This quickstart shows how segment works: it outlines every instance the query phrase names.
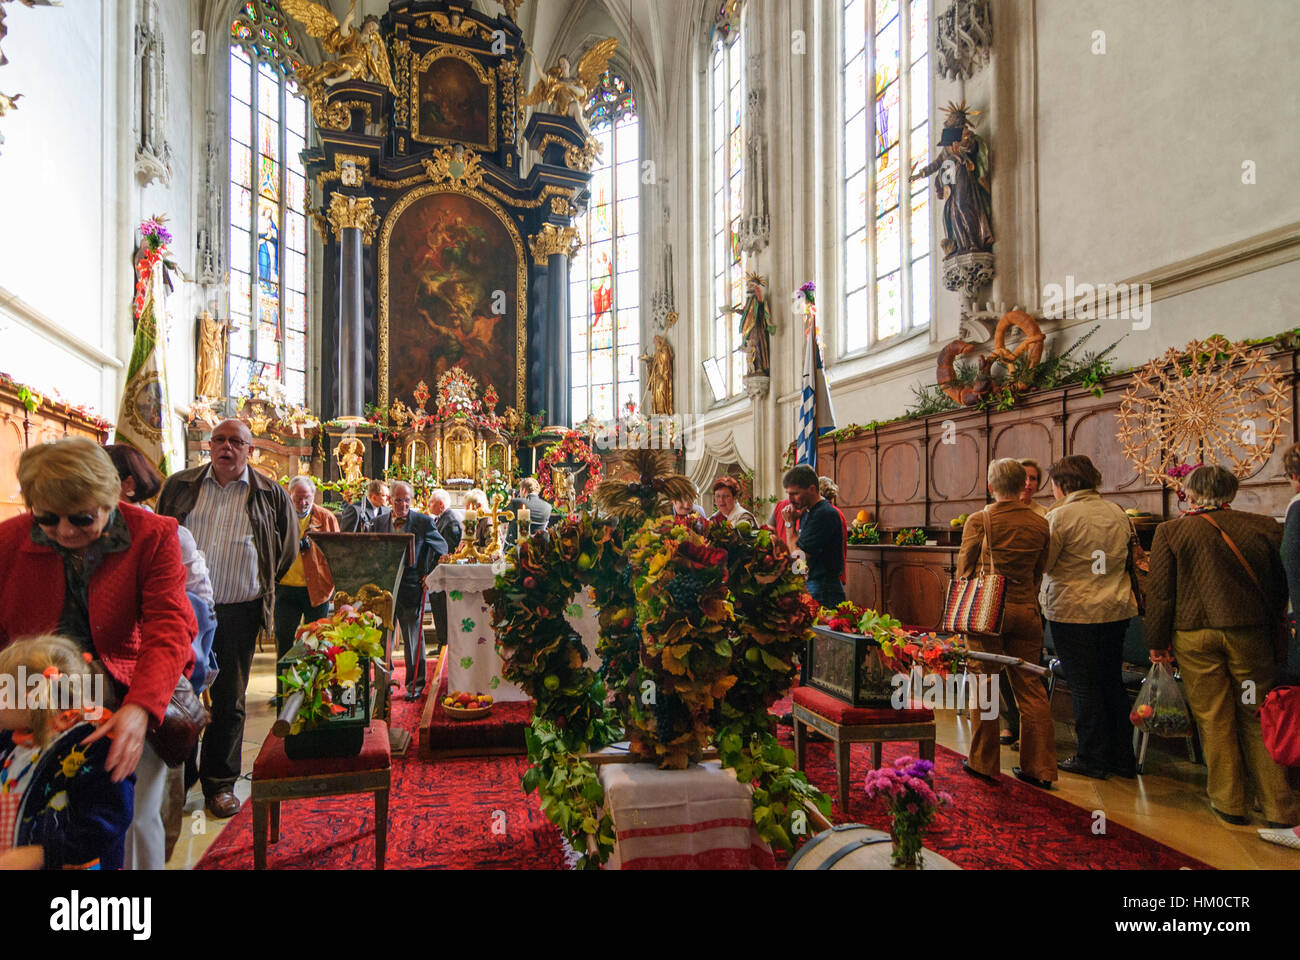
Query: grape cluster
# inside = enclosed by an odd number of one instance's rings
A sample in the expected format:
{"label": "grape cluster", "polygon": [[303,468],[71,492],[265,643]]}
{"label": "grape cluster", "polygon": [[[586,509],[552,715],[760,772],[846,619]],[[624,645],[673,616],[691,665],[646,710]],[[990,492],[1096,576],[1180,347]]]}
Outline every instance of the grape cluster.
{"label": "grape cluster", "polygon": [[675,695],[660,693],[656,698],[654,709],[658,742],[667,744],[682,734],[690,731],[693,727],[691,715],[681,698]]}
{"label": "grape cluster", "polygon": [[695,573],[691,571],[678,571],[667,583],[667,590],[676,608],[689,610],[698,606],[699,599],[704,589],[704,584],[701,578]]}

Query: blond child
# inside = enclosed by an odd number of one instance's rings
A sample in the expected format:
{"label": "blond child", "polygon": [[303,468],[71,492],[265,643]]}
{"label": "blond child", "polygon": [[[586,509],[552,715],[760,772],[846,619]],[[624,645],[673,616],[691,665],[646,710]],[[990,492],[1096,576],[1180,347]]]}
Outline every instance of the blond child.
{"label": "blond child", "polygon": [[124,839],[133,815],[134,774],[115,784],[104,765],[112,742],[107,737],[85,746],[84,740],[111,716],[103,706],[105,683],[102,673],[97,675],[75,643],[58,636],[44,636],[21,640],[0,651],[0,869],[121,869]]}

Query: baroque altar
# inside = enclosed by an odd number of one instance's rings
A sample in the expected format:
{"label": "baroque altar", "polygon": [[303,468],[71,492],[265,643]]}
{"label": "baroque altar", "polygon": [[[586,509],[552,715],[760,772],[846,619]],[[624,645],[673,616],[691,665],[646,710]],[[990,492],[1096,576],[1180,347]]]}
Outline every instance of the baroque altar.
{"label": "baroque altar", "polygon": [[[584,121],[559,108],[554,97],[526,95],[521,83],[526,46],[520,28],[507,16],[490,16],[450,0],[393,0],[385,14],[351,30],[317,3],[316,29],[339,58],[304,72],[303,79],[320,143],[303,154],[312,188],[308,210],[325,243],[321,351],[321,413],[326,422],[359,421],[371,408],[387,412],[395,399],[412,397],[417,387],[459,369],[521,414],[547,410],[550,419],[567,423],[569,407],[569,261],[579,244],[573,218],[588,203],[590,172],[595,153]],[[472,480],[493,460],[492,447],[451,428],[454,435],[409,437],[410,456],[421,457],[425,446],[448,482]],[[569,77],[567,59],[543,77],[576,92],[607,59],[612,41],[601,41],[580,62],[580,77]],[[536,161],[521,175],[526,150]],[[525,105],[535,109],[525,125]]]}

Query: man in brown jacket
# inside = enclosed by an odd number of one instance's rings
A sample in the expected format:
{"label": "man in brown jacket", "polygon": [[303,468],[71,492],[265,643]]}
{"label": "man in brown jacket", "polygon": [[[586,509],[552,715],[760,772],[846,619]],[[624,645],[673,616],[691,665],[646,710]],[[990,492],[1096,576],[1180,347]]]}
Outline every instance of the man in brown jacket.
{"label": "man in brown jacket", "polygon": [[276,584],[289,569],[298,553],[299,529],[293,506],[283,487],[248,466],[253,442],[247,424],[234,419],[218,423],[210,437],[211,461],[169,477],[159,495],[158,514],[174,517],[191,531],[208,564],[218,619],[213,648],[220,670],[210,690],[212,700],[211,721],[203,736],[199,773],[210,814],[220,819],[235,816],[241,806],[232,789],[240,775],[247,684],[258,633],[271,626]]}
{"label": "man in brown jacket", "polygon": [[[1006,580],[1003,623],[1000,637],[969,635],[967,640],[970,650],[1014,656],[1036,665],[1041,660],[1042,626],[1036,601],[1049,549],[1049,529],[1047,521],[1019,499],[1026,482],[1025,468],[1013,459],[999,459],[989,465],[988,488],[997,501],[967,519],[955,571],[958,579],[978,576],[981,572],[1001,574]],[[1016,668],[1006,671],[1020,712],[1021,765],[1012,771],[1021,780],[1047,790],[1057,778],[1054,728],[1044,687],[1036,677]],[[962,764],[967,773],[993,782],[1000,773],[999,723],[996,714],[987,718],[982,713],[973,719],[974,729],[968,760]],[[972,660],[971,671],[997,674],[999,666]],[[987,525],[988,551],[984,548]]]}
{"label": "man in brown jacket", "polygon": [[1208,773],[1207,789],[1213,810],[1226,822],[1239,825],[1249,823],[1248,777],[1254,780],[1265,816],[1273,827],[1291,827],[1300,822],[1300,811],[1282,768],[1273,761],[1263,742],[1258,707],[1275,684],[1278,663],[1274,627],[1284,615],[1288,593],[1280,553],[1282,528],[1270,517],[1228,509],[1239,485],[1234,474],[1218,466],[1203,466],[1188,475],[1186,489],[1191,508],[1184,517],[1158,526],[1153,540],[1146,596],[1146,633],[1152,661],[1169,662],[1176,656],[1190,706],[1200,732]]}

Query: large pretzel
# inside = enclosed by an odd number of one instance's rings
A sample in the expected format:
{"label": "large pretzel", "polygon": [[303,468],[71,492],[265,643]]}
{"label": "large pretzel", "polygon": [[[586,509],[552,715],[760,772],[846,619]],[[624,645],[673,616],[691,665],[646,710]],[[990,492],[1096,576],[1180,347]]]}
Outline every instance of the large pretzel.
{"label": "large pretzel", "polygon": [[[993,355],[1009,366],[1014,365],[1020,357],[1028,354],[1028,363],[1030,367],[1037,365],[1041,359],[1044,347],[1045,336],[1036,320],[1026,312],[1018,310],[1011,310],[1000,319],[995,331]],[[1006,347],[1006,336],[1012,325],[1018,328],[1024,333],[1024,338],[1014,351]]]}

